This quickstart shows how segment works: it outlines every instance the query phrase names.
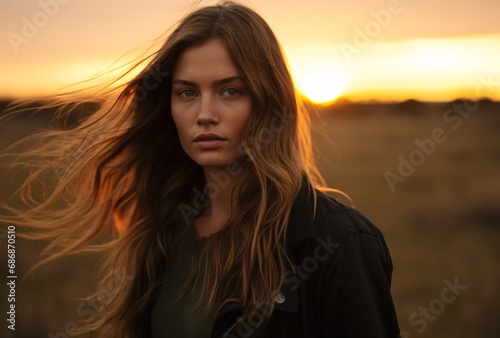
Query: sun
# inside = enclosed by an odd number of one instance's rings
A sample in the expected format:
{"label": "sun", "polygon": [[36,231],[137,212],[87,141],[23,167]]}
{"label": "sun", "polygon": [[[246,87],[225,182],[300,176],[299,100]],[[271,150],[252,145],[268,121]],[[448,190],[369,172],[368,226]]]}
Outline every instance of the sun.
{"label": "sun", "polygon": [[317,68],[319,69],[314,69],[305,74],[302,83],[302,90],[305,96],[312,101],[319,104],[325,104],[333,101],[338,98],[345,88],[345,82],[339,72],[332,68]]}
{"label": "sun", "polygon": [[298,90],[311,101],[317,104],[327,104],[335,100],[347,90],[346,76],[348,72],[349,66],[345,62],[337,47],[329,44],[309,44],[292,47],[288,49],[286,54],[288,59],[293,77]]}

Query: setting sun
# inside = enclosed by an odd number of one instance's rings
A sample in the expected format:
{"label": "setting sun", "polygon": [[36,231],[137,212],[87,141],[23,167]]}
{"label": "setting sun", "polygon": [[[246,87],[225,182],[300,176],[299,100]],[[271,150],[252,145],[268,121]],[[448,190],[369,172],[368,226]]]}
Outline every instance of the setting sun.
{"label": "setting sun", "polygon": [[328,69],[318,69],[312,71],[304,77],[302,84],[303,92],[307,98],[316,103],[327,103],[336,99],[342,92],[345,86],[342,78],[334,70]]}
{"label": "setting sun", "polygon": [[[254,0],[255,6],[268,15],[269,21],[283,47],[297,90],[313,102],[326,105],[334,101],[340,96],[350,101],[402,101],[410,99],[425,101],[447,101],[467,97],[472,99],[487,98],[500,101],[500,66],[500,32],[495,18],[500,2],[489,2],[488,6],[469,5],[459,6],[461,19],[449,15],[449,5],[438,3],[433,5],[432,17],[425,16],[426,25],[422,26],[418,15],[427,13],[429,4],[414,1],[398,14],[386,18],[388,9],[368,1],[346,3],[340,7],[334,2],[323,1],[299,2],[284,6],[285,2]],[[152,0],[124,6],[117,0],[102,1],[98,7],[89,2],[73,2],[58,0],[27,0],[10,3],[8,10],[0,11],[0,18],[6,38],[0,40],[0,97],[14,98],[53,94],[75,89],[94,84],[85,81],[103,73],[95,82],[110,80],[126,68],[118,68],[130,62],[134,63],[158,48],[162,42],[166,27],[173,27],[179,18],[188,11],[189,6],[179,5],[186,0],[158,1]],[[44,3],[61,4],[60,9],[52,13],[53,8]],[[94,17],[98,12],[99,16],[91,26],[85,18]],[[119,70],[109,72],[108,66]],[[133,73],[122,81],[132,78]]]}
{"label": "setting sun", "polygon": [[289,60],[292,73],[297,86],[298,90],[310,100],[316,103],[321,104],[332,102],[342,94],[346,88],[345,66],[341,62],[342,60],[334,46],[333,45],[308,45],[295,48],[289,49],[287,55]]}

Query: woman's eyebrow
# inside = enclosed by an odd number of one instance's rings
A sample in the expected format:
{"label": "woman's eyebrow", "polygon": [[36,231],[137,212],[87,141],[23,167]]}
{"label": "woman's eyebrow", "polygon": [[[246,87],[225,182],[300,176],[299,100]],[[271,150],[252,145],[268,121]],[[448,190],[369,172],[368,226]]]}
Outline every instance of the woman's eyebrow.
{"label": "woman's eyebrow", "polygon": [[[213,81],[214,86],[215,85],[222,85],[235,81],[241,81],[245,82],[241,76],[232,76],[230,77]],[[176,79],[172,81],[172,85],[177,84],[189,86],[197,86],[196,82],[180,79]]]}

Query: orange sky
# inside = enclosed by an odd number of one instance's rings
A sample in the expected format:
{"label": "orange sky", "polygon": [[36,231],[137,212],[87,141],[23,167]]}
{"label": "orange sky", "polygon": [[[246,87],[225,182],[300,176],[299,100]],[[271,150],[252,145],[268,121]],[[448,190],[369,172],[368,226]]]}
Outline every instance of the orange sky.
{"label": "orange sky", "polygon": [[[410,98],[425,100],[446,100],[461,96],[476,98],[485,96],[500,100],[500,25],[498,21],[500,0],[442,0],[438,1],[422,0],[369,0],[345,1],[336,0],[282,1],[253,0],[245,2],[262,14],[275,31],[286,52],[299,89],[313,94],[334,92],[354,100],[402,100]],[[0,96],[19,96],[54,92],[71,83],[83,80],[103,70],[115,60],[132,50],[138,51],[146,46],[186,13],[194,1],[164,0],[1,0],[0,5],[0,25],[2,38],[0,42]]]}

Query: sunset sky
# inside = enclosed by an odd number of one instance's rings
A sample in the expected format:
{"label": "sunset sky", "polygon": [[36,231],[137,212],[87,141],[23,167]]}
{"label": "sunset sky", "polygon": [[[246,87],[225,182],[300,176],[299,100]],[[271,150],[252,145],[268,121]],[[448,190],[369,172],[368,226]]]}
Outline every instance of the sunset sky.
{"label": "sunset sky", "polygon": [[[341,95],[353,100],[366,100],[397,101],[411,98],[432,101],[453,99],[457,97],[500,99],[500,1],[496,0],[399,0],[311,0],[305,1],[254,0],[242,2],[258,11],[270,24],[284,47],[296,82],[300,90],[313,99],[326,100]],[[0,5],[0,96],[14,97],[57,92],[74,82],[84,80],[107,68],[116,60],[132,51],[122,62],[145,48],[188,12],[194,1],[175,0],[1,0]],[[202,5],[211,4],[216,1],[202,1]]]}

